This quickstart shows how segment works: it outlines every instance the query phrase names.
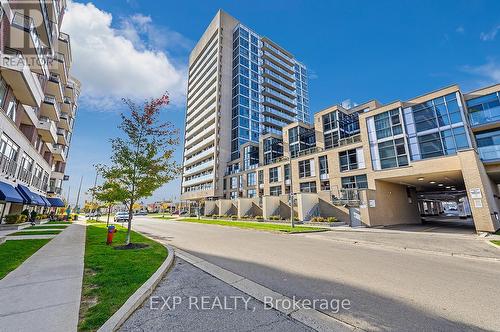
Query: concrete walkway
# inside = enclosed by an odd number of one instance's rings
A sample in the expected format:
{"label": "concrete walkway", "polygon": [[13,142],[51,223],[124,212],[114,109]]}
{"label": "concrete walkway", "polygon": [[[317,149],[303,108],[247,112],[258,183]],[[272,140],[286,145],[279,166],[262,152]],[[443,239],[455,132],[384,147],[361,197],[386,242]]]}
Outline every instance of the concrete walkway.
{"label": "concrete walkway", "polygon": [[0,331],[76,331],[78,320],[84,264],[85,228],[83,224],[75,223],[67,228],[17,268],[0,281]]}
{"label": "concrete walkway", "polygon": [[[201,270],[180,258],[176,258],[172,271],[164,277],[158,286],[137,311],[133,313],[120,329],[121,332],[152,331],[258,331],[313,331],[313,330],[284,314],[274,309],[264,307],[264,304],[235,288]],[[163,299],[177,297],[180,302],[175,305],[165,306]],[[221,301],[221,306],[212,306],[215,301]],[[201,306],[202,299],[207,301],[205,307]],[[197,299],[200,304],[192,305]]]}

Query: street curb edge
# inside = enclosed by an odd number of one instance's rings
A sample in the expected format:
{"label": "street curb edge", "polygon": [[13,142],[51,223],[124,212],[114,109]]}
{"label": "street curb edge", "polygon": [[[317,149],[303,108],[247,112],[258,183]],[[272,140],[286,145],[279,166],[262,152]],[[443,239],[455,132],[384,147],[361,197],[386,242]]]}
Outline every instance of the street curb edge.
{"label": "street curb edge", "polygon": [[134,292],[120,308],[96,331],[101,332],[111,332],[116,331],[145,300],[149,296],[150,296],[165,274],[166,274],[173,264],[175,256],[174,250],[170,245],[162,244],[168,249],[168,256],[162,264],[148,280]]}

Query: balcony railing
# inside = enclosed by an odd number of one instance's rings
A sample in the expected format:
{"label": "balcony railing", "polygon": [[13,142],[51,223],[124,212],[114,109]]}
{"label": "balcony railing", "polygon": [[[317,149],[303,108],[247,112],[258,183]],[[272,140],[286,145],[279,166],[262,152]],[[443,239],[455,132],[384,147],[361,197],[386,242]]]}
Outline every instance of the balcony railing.
{"label": "balcony railing", "polygon": [[3,174],[14,177],[17,169],[17,163],[16,161],[11,159],[4,155],[0,155],[0,172]]}
{"label": "balcony railing", "polygon": [[485,124],[492,123],[500,121],[500,106],[496,106],[498,107],[489,108],[481,111],[471,112],[470,115],[470,121],[472,126],[477,126]]}
{"label": "balcony railing", "polygon": [[345,189],[339,189],[338,195],[332,195],[332,203],[335,205],[360,206],[359,205],[361,201],[361,195],[360,191],[364,189],[359,189],[351,188],[347,189],[343,188]]}
{"label": "balcony railing", "polygon": [[36,188],[40,188],[40,187],[42,183],[42,178],[40,177],[33,176],[32,180],[31,185]]}
{"label": "balcony railing", "polygon": [[487,146],[479,147],[478,149],[481,160],[486,161],[493,161],[500,160],[500,145],[493,145],[491,146]]}
{"label": "balcony railing", "polygon": [[355,136],[346,137],[348,138],[339,139],[338,144],[338,146],[344,146],[352,144],[359,142],[361,142],[361,135],[353,135]]}
{"label": "balcony railing", "polygon": [[49,95],[45,95],[44,100],[44,102],[49,104],[54,105],[54,106],[59,117],[60,117],[61,113],[60,107],[59,104],[56,99],[55,96]]}
{"label": "balcony railing", "polygon": [[292,158],[296,158],[312,154],[323,151],[323,149],[318,147],[312,147],[307,149],[293,153]]}
{"label": "balcony railing", "polygon": [[21,168],[18,174],[18,179],[28,184],[31,182],[32,174],[33,173],[29,170],[24,168]]}
{"label": "balcony railing", "polygon": [[268,84],[287,93],[291,95],[295,95],[295,91],[290,89],[284,85],[281,84],[273,80],[268,78],[264,78],[262,82],[264,84]]}

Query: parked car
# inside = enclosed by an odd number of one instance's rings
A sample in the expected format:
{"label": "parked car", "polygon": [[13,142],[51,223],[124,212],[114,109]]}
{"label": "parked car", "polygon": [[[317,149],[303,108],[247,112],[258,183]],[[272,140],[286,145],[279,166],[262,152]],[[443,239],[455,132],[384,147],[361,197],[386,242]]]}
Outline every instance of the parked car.
{"label": "parked car", "polygon": [[140,216],[144,216],[148,214],[148,212],[146,211],[140,211],[138,212],[134,215]]}
{"label": "parked car", "polygon": [[184,210],[185,211],[181,211],[179,214],[180,216],[184,216],[188,214],[188,211]]}
{"label": "parked car", "polygon": [[128,221],[129,217],[129,213],[127,212],[118,212],[115,214],[114,221],[117,222],[123,222]]}

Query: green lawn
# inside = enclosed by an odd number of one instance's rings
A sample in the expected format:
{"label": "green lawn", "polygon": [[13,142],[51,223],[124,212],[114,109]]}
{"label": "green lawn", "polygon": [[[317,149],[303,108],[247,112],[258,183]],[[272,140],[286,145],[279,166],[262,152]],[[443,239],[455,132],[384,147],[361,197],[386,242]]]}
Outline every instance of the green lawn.
{"label": "green lawn", "polygon": [[7,275],[7,274],[15,269],[50,240],[48,239],[39,239],[35,240],[23,240],[7,241],[0,245],[0,280]]}
{"label": "green lawn", "polygon": [[59,224],[69,225],[73,223],[65,221],[64,221],[49,221],[49,222],[42,224],[44,225]]}
{"label": "green lawn", "polygon": [[500,246],[500,241],[498,240],[492,240],[491,242],[496,245],[499,246]]}
{"label": "green lawn", "polygon": [[323,231],[328,230],[324,228],[301,226],[296,226],[292,229],[291,225],[283,224],[276,224],[260,222],[240,221],[233,221],[215,220],[205,219],[187,218],[179,219],[179,221],[189,222],[218,225],[235,227],[251,229],[282,232],[290,233],[313,232]]}
{"label": "green lawn", "polygon": [[41,226],[32,226],[24,229],[43,229],[62,230],[68,227],[68,225],[60,225],[62,226],[54,225],[46,225],[48,226],[43,225]]}
{"label": "green lawn", "polygon": [[123,304],[158,268],[164,261],[168,254],[166,248],[162,245],[145,237],[133,231],[131,237],[133,243],[147,243],[149,247],[140,249],[116,250],[112,247],[125,244],[126,229],[115,225],[118,231],[114,237],[114,242],[112,246],[106,245],[107,230],[104,224],[94,223],[87,225],[85,259],[85,266],[80,313],[79,331],[95,331],[111,317]]}
{"label": "green lawn", "polygon": [[61,230],[57,230],[53,229],[55,230],[45,230],[33,232],[31,231],[21,231],[9,234],[7,235],[9,236],[13,236],[32,235],[51,235],[58,234],[62,231]]}
{"label": "green lawn", "polygon": [[158,219],[166,219],[166,220],[178,218],[176,216],[166,215],[164,216],[160,214],[155,214],[157,215],[147,215],[150,217]]}

